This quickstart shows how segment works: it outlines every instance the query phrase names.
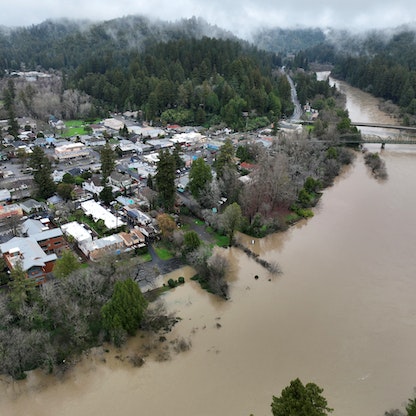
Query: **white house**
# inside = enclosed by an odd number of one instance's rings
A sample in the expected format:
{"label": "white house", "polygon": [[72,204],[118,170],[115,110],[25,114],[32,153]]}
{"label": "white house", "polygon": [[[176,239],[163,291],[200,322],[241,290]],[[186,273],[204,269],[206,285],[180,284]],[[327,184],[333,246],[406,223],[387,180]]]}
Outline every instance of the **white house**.
{"label": "white house", "polygon": [[75,221],[68,223],[61,226],[63,233],[74,238],[75,242],[79,245],[85,244],[92,241],[92,236],[90,232],[81,224]]}
{"label": "white house", "polygon": [[100,219],[104,221],[105,225],[108,229],[115,229],[126,224],[121,219],[115,216],[109,211],[102,206],[94,200],[87,200],[80,204],[82,208],[86,215],[90,215],[96,223]]}

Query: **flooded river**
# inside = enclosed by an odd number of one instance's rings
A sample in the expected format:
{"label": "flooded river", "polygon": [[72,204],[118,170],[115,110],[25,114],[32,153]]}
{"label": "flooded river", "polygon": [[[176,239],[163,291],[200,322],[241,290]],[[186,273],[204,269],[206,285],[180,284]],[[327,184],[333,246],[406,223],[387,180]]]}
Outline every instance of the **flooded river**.
{"label": "flooded river", "polygon": [[[297,376],[305,383],[311,381],[321,386],[336,416],[380,416],[392,407],[400,407],[411,396],[416,385],[416,301],[416,255],[416,194],[411,191],[416,173],[416,147],[388,147],[383,152],[389,177],[386,182],[378,182],[368,174],[360,153],[353,166],[346,170],[331,188],[325,191],[312,219],[298,224],[287,232],[252,241],[242,236],[242,240],[265,259],[279,262],[283,273],[273,277],[237,249],[226,250],[234,268],[230,275],[231,301],[221,301],[201,290],[195,282],[189,281],[164,296],[168,308],[183,318],[164,343],[179,337],[193,344],[188,351],[177,353],[172,350],[170,360],[160,361],[149,357],[141,368],[135,368],[124,357],[136,351],[145,340],[135,339],[123,350],[89,356],[60,380],[34,372],[24,382],[0,384],[0,415],[70,415],[215,416],[271,415],[270,400]],[[190,277],[192,271],[186,268],[173,275]]]}

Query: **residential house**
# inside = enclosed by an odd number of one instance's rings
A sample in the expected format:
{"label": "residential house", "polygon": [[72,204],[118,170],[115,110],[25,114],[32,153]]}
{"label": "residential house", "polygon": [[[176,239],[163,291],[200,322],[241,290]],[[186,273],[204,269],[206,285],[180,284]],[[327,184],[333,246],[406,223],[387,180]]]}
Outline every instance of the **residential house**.
{"label": "residential house", "polygon": [[141,230],[134,228],[129,233],[123,232],[84,243],[79,246],[82,252],[92,261],[96,261],[108,254],[119,254],[133,250],[136,248],[146,247],[145,236],[139,231]]}
{"label": "residential house", "polygon": [[83,182],[82,185],[83,189],[89,192],[94,195],[94,194],[99,195],[100,193],[104,188],[102,184],[100,176],[94,175],[91,178]]}
{"label": "residential house", "polygon": [[15,217],[19,218],[23,217],[23,211],[21,207],[17,204],[11,204],[9,205],[0,205],[0,220],[3,220],[7,218]]}
{"label": "residential house", "polygon": [[78,246],[91,242],[92,242],[92,232],[86,228],[86,226],[75,221],[62,225],[61,228],[65,235],[72,237]]}
{"label": "residential house", "polygon": [[11,199],[11,195],[10,190],[6,189],[0,189],[0,203],[7,202],[9,202]]}
{"label": "residential house", "polygon": [[94,240],[83,244],[79,246],[84,255],[91,259],[92,261],[96,261],[105,255],[110,254],[120,254],[125,248],[124,240],[117,234],[109,236]]}
{"label": "residential house", "polygon": [[31,237],[15,237],[5,243],[0,244],[0,250],[7,266],[12,271],[20,263],[22,268],[26,273],[28,278],[34,279],[37,285],[45,282],[48,274],[52,271],[57,257],[55,253],[50,254],[46,254],[42,249],[36,240]]}
{"label": "residential house", "polygon": [[65,241],[61,228],[54,228],[50,222],[49,218],[43,218],[39,220],[29,219],[22,224],[22,231],[23,235],[30,237],[37,242],[44,252],[47,254],[55,253],[59,256],[63,250],[68,248],[67,242]]}
{"label": "residential house", "polygon": [[108,178],[108,183],[112,186],[117,188],[121,191],[128,190],[132,187],[133,183],[132,179],[129,175],[117,172],[112,172],[110,176]]}
{"label": "residential house", "polygon": [[129,224],[136,225],[148,225],[152,223],[152,218],[138,209],[126,206],[124,209],[127,215],[128,220]]}
{"label": "residential house", "polygon": [[123,154],[132,153],[137,151],[137,146],[132,141],[124,139],[123,139],[119,141],[118,146],[120,150]]}
{"label": "residential house", "polygon": [[114,215],[100,204],[93,200],[88,200],[81,203],[81,207],[85,214],[91,216],[96,223],[99,220],[103,220],[105,225],[109,229],[115,229],[126,224],[119,218]]}
{"label": "residential house", "polygon": [[54,170],[52,174],[52,178],[55,183],[57,183],[62,182],[64,174],[67,173],[62,170]]}
{"label": "residential house", "polygon": [[45,203],[37,201],[33,199],[28,199],[24,201],[19,203],[20,206],[25,214],[28,215],[37,212],[45,211],[47,209],[47,205]]}
{"label": "residential house", "polygon": [[137,248],[141,248],[146,246],[145,237],[139,230],[135,228],[130,231],[130,233],[123,232],[119,233],[119,236],[123,239],[126,250],[124,251],[128,251]]}

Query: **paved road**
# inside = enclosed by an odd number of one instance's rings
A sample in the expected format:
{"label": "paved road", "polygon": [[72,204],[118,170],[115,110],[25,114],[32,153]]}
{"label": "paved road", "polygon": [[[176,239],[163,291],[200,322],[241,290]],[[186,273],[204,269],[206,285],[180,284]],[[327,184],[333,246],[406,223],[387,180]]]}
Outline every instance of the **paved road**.
{"label": "paved road", "polygon": [[298,99],[297,96],[296,88],[293,81],[290,76],[286,74],[288,80],[291,87],[291,95],[292,101],[295,107],[292,116],[290,117],[290,121],[293,122],[299,121],[301,117],[302,113],[302,109]]}

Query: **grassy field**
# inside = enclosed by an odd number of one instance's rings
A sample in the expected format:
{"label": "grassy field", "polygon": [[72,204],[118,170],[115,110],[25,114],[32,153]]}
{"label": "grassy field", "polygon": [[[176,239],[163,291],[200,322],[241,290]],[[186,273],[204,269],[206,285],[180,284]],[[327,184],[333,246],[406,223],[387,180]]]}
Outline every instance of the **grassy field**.
{"label": "grassy field", "polygon": [[[74,136],[86,134],[86,132],[85,127],[89,125],[91,123],[87,123],[83,120],[67,120],[69,121],[65,121],[66,128],[62,135],[64,137],[72,137]],[[94,121],[99,123],[99,120]]]}
{"label": "grassy field", "polygon": [[164,247],[158,246],[154,246],[154,249],[158,257],[162,260],[168,260],[172,258],[173,258],[173,256],[169,250]]}

